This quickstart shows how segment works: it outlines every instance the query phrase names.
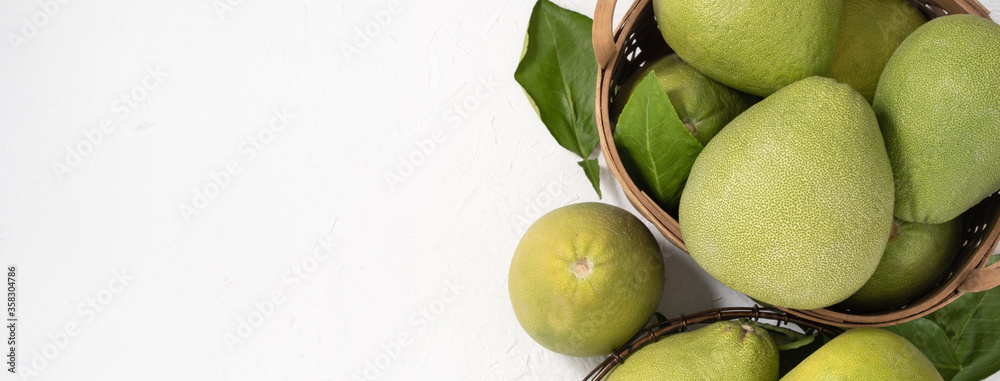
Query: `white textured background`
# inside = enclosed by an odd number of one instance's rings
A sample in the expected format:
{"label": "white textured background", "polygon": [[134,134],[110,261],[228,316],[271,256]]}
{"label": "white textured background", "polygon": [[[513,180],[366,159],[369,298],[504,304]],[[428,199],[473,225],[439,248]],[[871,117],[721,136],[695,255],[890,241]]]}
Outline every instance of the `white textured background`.
{"label": "white textured background", "polygon": [[[19,367],[30,375],[2,379],[71,380],[164,380],[581,379],[598,360],[574,359],[545,351],[521,330],[510,308],[506,282],[510,257],[521,234],[540,214],[572,202],[598,200],[570,153],[558,147],[538,120],[513,77],[533,1],[311,1],[210,0],[130,1],[6,0],[0,7],[0,194],[0,265],[18,265]],[[712,280],[686,256],[662,240],[669,279],[660,310],[671,317],[715,307],[749,304],[749,300]],[[602,173],[603,201],[631,209],[612,176]],[[595,0],[556,2],[592,17]],[[984,0],[988,8],[1000,15],[1000,0]]]}

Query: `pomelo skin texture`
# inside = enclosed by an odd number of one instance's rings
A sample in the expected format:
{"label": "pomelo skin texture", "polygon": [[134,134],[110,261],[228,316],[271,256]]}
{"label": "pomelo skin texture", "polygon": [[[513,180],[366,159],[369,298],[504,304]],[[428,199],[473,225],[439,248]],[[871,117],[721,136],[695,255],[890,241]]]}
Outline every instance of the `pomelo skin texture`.
{"label": "pomelo skin texture", "polygon": [[840,305],[845,308],[849,308],[853,312],[869,312],[889,310],[924,295],[947,273],[954,258],[960,247],[962,228],[959,218],[942,224],[926,224],[907,222],[898,220],[894,221],[892,231],[884,254],[875,272],[862,288]]}
{"label": "pomelo skin texture", "polygon": [[694,163],[679,205],[679,226],[690,255],[707,272],[726,285],[764,303],[788,308],[805,309],[822,308],[841,302],[859,289],[875,271],[888,240],[892,220],[893,188],[891,169],[874,114],[866,101],[847,85],[822,77],[810,77],[787,86],[753,106],[732,121],[705,147]]}
{"label": "pomelo skin texture", "polygon": [[886,330],[875,328],[857,328],[848,330],[820,348],[800,363],[781,379],[781,381],[853,381],[857,380],[874,381],[922,381],[943,380],[931,361],[917,348],[904,338]]}
{"label": "pomelo skin texture", "polygon": [[893,167],[896,190],[895,217],[906,221],[926,223],[941,223],[955,218],[1000,188],[1000,63],[1000,26],[980,17],[956,14],[933,19],[914,31],[899,47],[887,63],[876,90],[873,107],[879,120]]}
{"label": "pomelo skin texture", "polygon": [[842,0],[653,0],[653,10],[661,33],[665,41],[681,58],[706,75],[734,89],[760,96],[766,96],[791,83],[810,76],[826,74],[830,68],[838,38],[841,12],[843,5]]}
{"label": "pomelo skin texture", "polygon": [[740,380],[745,381],[772,381],[778,379],[778,350],[772,339],[764,329],[738,321],[721,321],[693,331],[673,334],[642,348],[627,358],[623,363],[612,370],[607,379],[613,381],[677,380],[682,381],[696,380],[709,381],[713,380],[724,381]]}
{"label": "pomelo skin texture", "polygon": [[706,144],[723,127],[730,121],[757,101],[757,97],[742,93],[719,83],[701,73],[674,54],[670,54],[648,64],[632,75],[618,91],[613,104],[612,115],[619,115],[639,82],[651,72],[655,72],[657,80],[666,93],[679,118],[702,145]]}
{"label": "pomelo skin texture", "polygon": [[870,102],[872,102],[879,78],[886,63],[900,43],[915,29],[926,22],[926,18],[911,4],[905,0],[843,0],[844,4],[837,47],[830,70],[826,76],[850,85]]}
{"label": "pomelo skin texture", "polygon": [[662,255],[657,242],[647,227],[637,218],[621,208],[601,203],[578,203],[559,208],[544,215],[529,227],[515,250],[509,273],[508,286],[513,310],[523,329],[537,342],[551,351],[572,356],[589,357],[609,354],[625,343],[648,322],[659,302],[664,284],[664,271]]}

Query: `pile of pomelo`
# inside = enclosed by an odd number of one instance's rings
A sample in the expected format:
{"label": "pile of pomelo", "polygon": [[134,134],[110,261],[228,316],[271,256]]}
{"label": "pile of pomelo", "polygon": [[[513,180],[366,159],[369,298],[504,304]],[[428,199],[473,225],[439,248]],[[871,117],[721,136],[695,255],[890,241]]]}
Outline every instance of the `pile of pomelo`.
{"label": "pile of pomelo", "polygon": [[[700,266],[723,283],[763,303],[800,310],[834,306],[856,312],[891,310],[924,294],[942,278],[958,249],[961,225],[958,216],[1000,188],[1000,25],[973,15],[950,15],[928,20],[906,0],[652,0],[659,31],[675,54],[648,63],[614,95],[613,113],[622,112],[637,82],[653,71],[685,127],[705,146],[694,162],[681,197],[677,217],[687,249]],[[605,204],[585,203],[560,208],[540,218],[524,235],[514,254],[509,277],[510,297],[518,320],[533,339],[552,351],[575,356],[607,355],[626,342],[647,323],[659,301],[663,283],[663,259],[650,230],[628,212]],[[851,330],[820,349],[784,379],[816,379],[815,374],[854,375],[844,379],[941,379],[928,360],[905,339],[883,330]],[[705,353],[683,349],[717,345],[720,351],[734,350],[733,364],[769,364],[773,343],[750,325],[730,322],[716,326],[717,334],[685,333],[643,348],[652,359],[656,350],[695,362]],[[736,374],[710,369],[704,374],[674,369],[651,360],[627,362],[638,370],[619,366],[617,379],[647,379],[671,375],[686,379],[731,379]],[[751,373],[775,379],[769,368]],[[857,356],[868,352],[885,363]]]}
{"label": "pile of pomelo", "polygon": [[923,294],[941,278],[957,248],[959,223],[955,218],[1000,188],[1000,25],[973,15],[948,15],[928,22],[910,3],[902,0],[862,0],[789,2],[758,1],[709,6],[704,1],[656,0],[653,4],[662,35],[679,57],[702,74],[734,90],[765,98],[731,119],[704,148],[695,161],[681,197],[677,218],[686,247],[698,264],[723,283],[762,302],[797,309],[825,308],[840,303],[854,311],[889,310]]}

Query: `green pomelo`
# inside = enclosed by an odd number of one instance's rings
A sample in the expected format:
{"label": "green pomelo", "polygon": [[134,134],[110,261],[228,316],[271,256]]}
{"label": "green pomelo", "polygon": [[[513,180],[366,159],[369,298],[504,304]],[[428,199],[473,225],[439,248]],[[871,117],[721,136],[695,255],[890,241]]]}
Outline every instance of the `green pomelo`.
{"label": "green pomelo", "polygon": [[853,381],[857,380],[874,381],[920,381],[943,380],[930,360],[917,348],[904,338],[886,330],[875,328],[857,328],[848,330],[820,348],[800,363],[781,379],[781,381]]}
{"label": "green pomelo", "polygon": [[612,111],[613,115],[619,115],[640,81],[646,77],[650,72],[654,72],[660,85],[666,93],[679,118],[698,141],[704,145],[730,121],[757,101],[756,97],[736,91],[709,78],[682,60],[675,54],[670,54],[646,65],[630,77],[617,92],[613,104]]}
{"label": "green pomelo", "polygon": [[956,14],[937,18],[922,25],[903,42],[889,60],[878,84],[873,105],[885,138],[894,173],[896,192],[895,216],[902,220],[924,223],[941,223],[955,218],[1000,188],[1000,65],[1000,26],[980,17]]}
{"label": "green pomelo", "polygon": [[957,219],[941,224],[924,224],[894,220],[892,231],[884,254],[875,272],[860,290],[843,302],[841,306],[856,312],[884,311],[899,306],[925,294],[949,271],[951,263],[960,247],[961,231],[961,222]]}
{"label": "green pomelo", "polygon": [[665,41],[680,57],[706,75],[732,88],[755,95],[766,96],[793,82],[814,75],[823,75],[829,71],[838,39],[842,0],[803,0],[793,1],[769,0],[653,0],[653,8],[660,31]]}
{"label": "green pomelo", "polygon": [[870,102],[872,102],[878,81],[886,63],[899,45],[912,31],[926,22],[926,18],[911,4],[905,0],[844,0],[844,4],[837,47],[830,70],[827,76],[850,85]]}
{"label": "green pomelo", "polygon": [[679,221],[681,232],[690,254],[702,268],[726,285],[755,299],[777,306],[801,309],[822,308],[841,302],[859,289],[873,273],[886,246],[892,221],[893,189],[891,169],[874,114],[866,101],[847,85],[822,77],[810,77],[787,86],[750,108],[727,125],[705,148],[695,161],[680,202]]}
{"label": "green pomelo", "polygon": [[729,381],[733,380],[750,381],[772,381],[778,379],[778,349],[769,334],[761,328],[740,321],[721,321],[693,331],[678,333],[663,338],[638,350],[612,371],[607,379],[613,381],[675,380],[680,381]]}
{"label": "green pomelo", "polygon": [[578,203],[559,208],[544,215],[529,227],[515,250],[510,269],[508,283],[510,298],[516,317],[523,328],[534,340],[549,350],[566,355],[586,357],[606,355],[624,344],[648,322],[660,300],[664,283],[664,266],[659,246],[652,234],[640,220],[622,208],[600,203]]}

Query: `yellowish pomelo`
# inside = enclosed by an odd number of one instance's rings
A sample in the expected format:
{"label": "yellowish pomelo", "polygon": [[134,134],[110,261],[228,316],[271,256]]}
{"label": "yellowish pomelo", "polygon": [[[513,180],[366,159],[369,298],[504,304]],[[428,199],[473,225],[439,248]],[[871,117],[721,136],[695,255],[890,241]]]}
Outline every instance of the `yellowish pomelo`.
{"label": "yellowish pomelo", "polygon": [[615,97],[612,109],[613,115],[619,115],[636,87],[650,72],[654,72],[659,83],[665,92],[678,116],[692,134],[704,146],[726,124],[757,101],[757,97],[742,93],[715,81],[701,73],[674,54],[670,54],[648,64],[631,76],[618,91]]}
{"label": "yellowish pomelo", "polygon": [[800,363],[781,379],[781,381],[853,381],[857,380],[872,381],[924,381],[943,380],[932,363],[922,352],[906,339],[886,330],[875,328],[856,328],[845,332],[824,345]]}
{"label": "yellowish pomelo", "polygon": [[924,224],[895,220],[885,252],[875,272],[862,288],[840,305],[856,313],[890,310],[923,295],[933,287],[948,272],[951,263],[960,246],[962,223],[957,219],[941,224]]}
{"label": "yellowish pomelo", "polygon": [[791,83],[810,76],[825,74],[829,71],[838,39],[842,0],[653,0],[653,8],[656,20],[664,40],[680,57],[706,75],[734,89],[760,96],[766,96]]}
{"label": "yellowish pomelo", "polygon": [[859,289],[875,271],[887,243],[892,220],[893,188],[891,169],[875,117],[869,104],[851,87],[828,78],[810,77],[783,88],[750,108],[732,121],[708,144],[696,159],[682,195],[679,210],[679,226],[690,254],[701,267],[724,284],[753,298],[777,306],[800,309],[822,308],[841,302]]}
{"label": "yellowish pomelo", "polygon": [[516,248],[510,268],[508,284],[512,306],[519,323],[534,340],[549,350],[566,355],[586,357],[606,355],[624,344],[648,322],[659,302],[664,284],[664,270],[662,256],[658,244],[652,234],[640,220],[622,208],[600,203],[578,203],[559,208],[544,215],[529,227]]}
{"label": "yellowish pomelo", "polygon": [[850,85],[871,103],[880,76],[887,61],[902,41],[914,30],[925,22],[926,18],[911,4],[905,0],[844,0],[844,4],[837,47],[830,70],[827,76]]}
{"label": "yellowish pomelo", "polygon": [[733,380],[750,381],[772,381],[778,378],[778,350],[770,335],[763,329],[741,321],[721,321],[693,331],[673,334],[641,348],[612,370],[607,379],[613,381],[675,380],[680,381],[729,381]]}
{"label": "yellowish pomelo", "polygon": [[941,223],[955,218],[1000,188],[1000,64],[1000,25],[973,15],[956,14],[936,18],[924,24],[907,37],[888,61],[877,87],[873,104],[893,167],[896,197],[895,217],[907,221],[925,223]]}

